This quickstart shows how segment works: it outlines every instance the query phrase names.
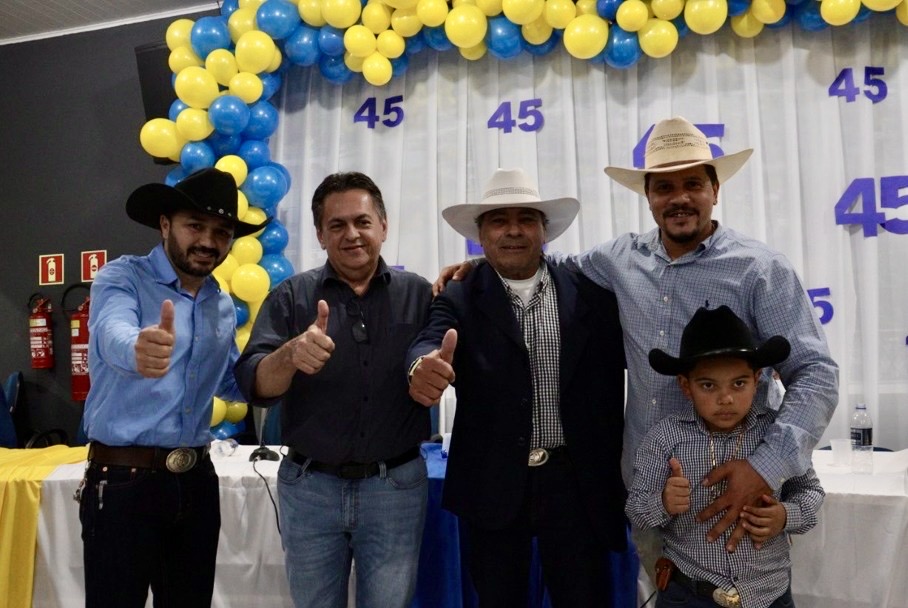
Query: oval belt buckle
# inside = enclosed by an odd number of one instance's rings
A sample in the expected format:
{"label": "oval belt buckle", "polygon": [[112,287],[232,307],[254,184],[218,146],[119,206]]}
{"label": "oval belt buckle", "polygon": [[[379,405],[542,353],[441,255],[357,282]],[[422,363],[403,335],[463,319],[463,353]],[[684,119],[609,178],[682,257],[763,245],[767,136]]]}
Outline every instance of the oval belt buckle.
{"label": "oval belt buckle", "polygon": [[546,463],[549,458],[549,452],[544,448],[536,448],[531,450],[529,454],[528,465],[532,467],[540,466]]}
{"label": "oval belt buckle", "polygon": [[733,586],[730,590],[726,591],[720,588],[716,588],[713,592],[713,599],[716,604],[725,608],[738,608],[740,605],[740,597],[736,589]]}
{"label": "oval belt buckle", "polygon": [[167,455],[165,463],[166,467],[170,472],[177,473],[183,473],[193,468],[198,460],[198,456],[195,450],[190,448],[178,448],[173,450]]}

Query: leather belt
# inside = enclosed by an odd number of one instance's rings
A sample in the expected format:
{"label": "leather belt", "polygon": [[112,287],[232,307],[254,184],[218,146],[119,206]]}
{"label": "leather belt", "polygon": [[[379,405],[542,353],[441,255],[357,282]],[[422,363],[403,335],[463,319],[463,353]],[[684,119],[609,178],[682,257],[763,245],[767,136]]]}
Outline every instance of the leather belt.
{"label": "leather belt", "polygon": [[551,460],[559,458],[566,455],[567,451],[565,446],[564,445],[553,448],[535,448],[530,451],[528,459],[528,466],[533,467],[542,466]]}
{"label": "leather belt", "polygon": [[672,574],[671,580],[683,586],[699,596],[711,599],[719,606],[727,608],[736,608],[740,606],[740,598],[737,591],[733,588],[727,591],[707,581],[696,580],[692,579],[675,568]]}
{"label": "leather belt", "polygon": [[313,471],[334,475],[343,479],[364,479],[377,475],[380,471],[382,462],[387,470],[389,470],[413,460],[419,456],[419,447],[413,447],[400,455],[386,460],[367,463],[359,463],[351,462],[333,465],[312,460],[293,448],[289,449],[287,457],[300,466],[305,466],[307,461],[309,461],[307,469]]}
{"label": "leather belt", "polygon": [[110,446],[97,442],[91,442],[89,449],[88,460],[97,464],[157,470],[167,470],[174,473],[183,473],[192,469],[207,456],[210,446],[179,448],[170,448],[135,446]]}

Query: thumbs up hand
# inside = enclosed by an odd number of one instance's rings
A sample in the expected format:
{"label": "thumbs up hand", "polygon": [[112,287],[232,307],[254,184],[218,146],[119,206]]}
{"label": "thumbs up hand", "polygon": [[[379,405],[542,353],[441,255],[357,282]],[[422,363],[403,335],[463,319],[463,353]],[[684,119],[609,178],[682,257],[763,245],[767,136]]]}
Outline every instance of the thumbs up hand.
{"label": "thumbs up hand", "polygon": [[168,299],[162,302],[159,323],[140,330],[135,346],[136,368],[139,374],[148,378],[159,378],[165,375],[169,369],[170,359],[175,341],[174,318],[174,303]]}
{"label": "thumbs up hand", "polygon": [[327,334],[329,308],[326,300],[319,300],[317,305],[318,309],[316,321],[308,327],[306,331],[295,338],[290,343],[290,354],[293,365],[299,370],[309,375],[313,375],[319,372],[330,358],[335,348],[334,341]]}
{"label": "thumbs up hand", "polygon": [[438,403],[444,390],[455,380],[455,373],[452,365],[454,353],[457,345],[457,331],[452,328],[447,331],[442,342],[441,348],[435,350],[418,360],[410,374],[410,385],[409,394],[417,402],[427,407]]}
{"label": "thumbs up hand", "polygon": [[687,512],[690,508],[690,481],[684,476],[681,464],[674,456],[669,461],[671,472],[662,494],[662,499],[663,505],[667,513],[671,515],[676,515]]}

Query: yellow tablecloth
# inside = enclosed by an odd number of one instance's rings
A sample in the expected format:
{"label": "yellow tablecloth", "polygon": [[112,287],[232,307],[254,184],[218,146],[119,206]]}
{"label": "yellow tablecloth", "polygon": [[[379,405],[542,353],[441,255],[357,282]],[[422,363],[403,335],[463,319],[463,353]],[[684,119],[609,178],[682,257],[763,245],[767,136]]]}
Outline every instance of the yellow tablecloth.
{"label": "yellow tablecloth", "polygon": [[6,593],[0,593],[0,608],[16,608],[31,607],[32,601],[38,512],[40,503],[41,483],[57,466],[84,461],[87,457],[87,447],[72,448],[59,445],[40,449],[10,449],[0,448],[0,541],[0,581],[5,581]]}

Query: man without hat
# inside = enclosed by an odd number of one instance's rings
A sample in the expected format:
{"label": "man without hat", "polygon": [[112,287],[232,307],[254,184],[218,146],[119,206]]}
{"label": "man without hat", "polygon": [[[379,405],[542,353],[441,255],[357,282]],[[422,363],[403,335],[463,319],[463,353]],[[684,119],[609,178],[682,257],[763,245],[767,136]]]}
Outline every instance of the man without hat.
{"label": "man without hat", "polygon": [[619,470],[623,421],[624,357],[615,296],[575,273],[548,263],[542,246],[568,229],[580,208],[577,200],[570,198],[542,200],[533,181],[521,170],[497,170],[487,183],[480,202],[446,207],[442,216],[458,233],[481,243],[488,263],[479,265],[464,282],[452,283],[432,304],[429,321],[407,353],[411,396],[426,406],[437,403],[443,390],[453,382],[457,400],[442,506],[458,515],[466,532],[469,568],[482,606],[524,608],[527,604],[532,541],[537,539],[545,583],[556,608],[601,606],[607,594],[606,550],[623,550],[627,543],[623,509],[625,493]]}
{"label": "man without hat", "polygon": [[84,427],[90,442],[87,471],[79,491],[87,608],[142,608],[150,585],[156,606],[202,607],[211,605],[220,521],[219,486],[208,452],[213,395],[229,400],[242,400],[232,370],[239,355],[234,340],[236,311],[229,295],[221,291],[211,272],[226,258],[232,239],[253,233],[265,226],[245,223],[237,217],[237,188],[233,176],[212,168],[193,173],[173,187],[157,183],[143,185],[131,194],[125,207],[130,219],[161,231],[162,241],[146,256],[125,255],[101,267],[91,287],[89,366],[92,383],[84,408]]}

